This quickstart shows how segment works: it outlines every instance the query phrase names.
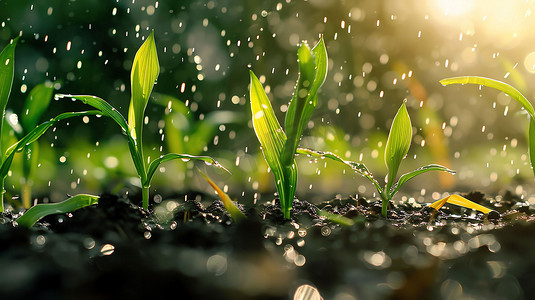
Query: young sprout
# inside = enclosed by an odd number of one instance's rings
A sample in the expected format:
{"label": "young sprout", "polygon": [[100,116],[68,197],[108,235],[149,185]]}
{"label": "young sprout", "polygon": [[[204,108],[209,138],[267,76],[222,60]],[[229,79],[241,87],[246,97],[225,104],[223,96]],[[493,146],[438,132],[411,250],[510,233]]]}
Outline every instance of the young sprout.
{"label": "young sprout", "polygon": [[443,166],[435,164],[426,165],[408,173],[402,175],[397,182],[395,181],[397,176],[398,170],[402,160],[407,155],[410,145],[412,137],[412,127],[405,103],[403,103],[394,118],[387,140],[384,156],[384,160],[388,171],[386,178],[385,187],[381,186],[364,164],[344,160],[335,154],[328,152],[324,152],[307,149],[298,149],[296,153],[317,157],[328,158],[342,163],[350,167],[355,171],[371,181],[379,193],[382,201],[382,215],[386,217],[389,202],[401,187],[405,183],[416,176],[429,171],[442,171],[452,173],[456,172]]}
{"label": "young sprout", "polygon": [[278,121],[262,85],[254,73],[250,70],[250,96],[252,115],[252,119],[254,130],[261,145],[264,156],[274,176],[284,218],[289,219],[297,182],[297,168],[294,157],[298,145],[305,127],[317,103],[317,92],[324,82],[327,74],[327,53],[323,39],[323,37],[311,50],[305,41],[298,50],[299,75],[295,89],[286,114],[284,132]]}
{"label": "young sprout", "polygon": [[[26,100],[20,117],[15,114],[10,112],[6,112],[6,121],[10,126],[14,133],[16,138],[20,139],[36,127],[43,114],[47,109],[51,101],[54,89],[54,82],[45,82],[34,87],[30,92]],[[37,161],[39,150],[39,143],[35,143],[25,146],[23,150],[22,169],[23,173],[22,182],[22,203],[25,209],[30,208],[32,195],[33,178],[37,165]]]}
{"label": "young sprout", "polygon": [[529,115],[529,124],[528,147],[532,169],[535,176],[535,111],[532,105],[523,94],[522,94],[514,87],[506,83],[499,81],[493,79],[475,76],[463,76],[459,77],[447,78],[440,81],[440,83],[445,86],[452,84],[473,84],[481,86],[484,86],[496,89],[505,93],[518,102]]}
{"label": "young sprout", "polygon": [[185,154],[168,153],[157,158],[147,164],[143,152],[142,134],[144,115],[145,110],[155,82],[159,73],[159,66],[154,36],[154,32],[152,32],[136,53],[131,72],[131,98],[128,115],[128,122],[117,110],[104,100],[95,96],[79,95],[65,95],[59,94],[54,97],[59,98],[69,98],[78,100],[99,110],[100,114],[111,118],[120,126],[123,132],[127,136],[130,153],[134,163],[136,170],[141,181],[143,208],[148,210],[149,198],[149,190],[151,183],[153,177],[160,164],[172,160],[180,159],[185,160],[201,160],[208,164],[216,166],[226,170],[212,158],[207,156],[197,156]]}

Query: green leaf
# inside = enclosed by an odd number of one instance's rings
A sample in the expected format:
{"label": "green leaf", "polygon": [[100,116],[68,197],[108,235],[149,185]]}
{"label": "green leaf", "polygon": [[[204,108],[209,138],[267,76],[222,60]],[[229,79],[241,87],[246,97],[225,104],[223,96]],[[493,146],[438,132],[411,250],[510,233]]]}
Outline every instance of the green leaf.
{"label": "green leaf", "polygon": [[335,154],[330,152],[318,151],[310,149],[302,148],[298,148],[296,151],[297,154],[303,154],[311,157],[315,157],[323,159],[326,158],[339,162],[348,166],[354,171],[368,179],[375,187],[380,194],[384,191],[379,184],[379,182],[374,178],[372,174],[364,164],[356,162],[350,161],[345,160]]}
{"label": "green leaf", "polygon": [[410,145],[412,137],[412,128],[410,118],[407,111],[405,103],[403,103],[394,118],[389,134],[385,148],[384,159],[388,170],[386,187],[383,191],[388,192],[394,183],[402,159],[407,155]]}
{"label": "green leaf", "polygon": [[391,199],[406,182],[419,175],[423,173],[425,173],[429,171],[441,171],[448,172],[452,174],[453,174],[457,173],[455,172],[457,171],[451,170],[443,166],[435,164],[430,164],[432,165],[426,165],[408,173],[402,175],[397,183],[393,186],[389,192],[389,198]]}
{"label": "green leaf", "polygon": [[134,140],[141,139],[144,119],[144,112],[154,85],[160,71],[159,66],[156,47],[154,39],[154,31],[149,36],[139,49],[135,56],[131,72],[131,98],[128,116],[128,123],[131,135],[133,136]]}
{"label": "green leaf", "polygon": [[44,217],[49,215],[56,214],[62,214],[71,212],[81,208],[96,204],[98,203],[99,197],[97,196],[84,194],[80,194],[58,203],[38,204],[29,209],[21,216],[15,221],[22,226],[31,227],[37,222]]}
{"label": "green leaf", "polygon": [[93,110],[95,111],[71,112],[63,113],[50,120],[43,123],[39,125],[27,134],[20,140],[9,148],[7,150],[4,156],[5,158],[0,167],[0,178],[5,178],[7,175],[11,166],[15,153],[22,151],[24,148],[34,142],[46,132],[46,130],[54,125],[59,121],[73,117],[81,116],[94,115],[100,114],[100,111]]}
{"label": "green leaf", "polygon": [[317,209],[316,210],[319,216],[324,218],[332,222],[340,225],[349,227],[354,225],[355,221],[351,219],[341,215],[337,214],[333,214],[323,210]]}
{"label": "green leaf", "polygon": [[250,96],[253,128],[261,145],[265,159],[271,169],[275,179],[275,183],[278,191],[284,216],[289,220],[291,207],[295,193],[297,178],[297,169],[293,157],[290,163],[285,165],[281,160],[281,156],[282,150],[286,141],[286,136],[275,115],[269,100],[265,92],[263,87],[254,73],[250,71],[251,82],[250,85]]}
{"label": "green leaf", "polygon": [[298,50],[299,75],[292,99],[290,101],[285,121],[285,128],[287,136],[282,155],[282,162],[288,162],[292,160],[299,143],[304,130],[317,104],[317,94],[318,90],[324,82],[327,74],[327,53],[323,39],[322,37],[312,50],[308,46],[305,41]]}
{"label": "green leaf", "polygon": [[245,214],[236,206],[236,205],[225,192],[218,187],[210,178],[201,171],[199,169],[199,171],[205,179],[216,192],[221,199],[225,208],[235,222],[238,222],[246,218]]}
{"label": "green leaf", "polygon": [[135,140],[130,133],[128,124],[122,114],[117,111],[114,107],[104,100],[96,96],[80,95],[56,94],[54,98],[58,99],[69,98],[69,99],[78,100],[99,110],[101,115],[112,118],[121,128],[123,133],[127,136],[129,148],[136,170],[142,181],[142,182],[146,180],[146,171],[142,155],[137,149]]}
{"label": "green leaf", "polygon": [[[4,114],[10,94],[12,87],[13,80],[14,74],[14,62],[15,48],[19,37],[16,37],[11,43],[6,46],[0,54],[0,133],[2,132],[2,128],[4,121]],[[5,145],[0,145],[0,150],[2,153],[5,148]],[[0,142],[1,144],[1,137]]]}
{"label": "green leaf", "polygon": [[530,116],[529,133],[528,139],[530,159],[532,169],[535,176],[535,124],[533,123],[535,119],[535,111],[532,105],[522,93],[512,86],[506,83],[488,78],[476,76],[462,76],[460,77],[447,78],[440,81],[440,83],[444,85],[457,84],[474,84],[493,88],[508,94],[512,98],[517,101]]}
{"label": "green leaf", "polygon": [[510,85],[506,83],[492,79],[483,77],[475,76],[463,76],[457,77],[447,78],[439,81],[442,85],[459,84],[471,84],[480,85],[496,89],[501,91],[507,94],[512,98],[518,102],[525,109],[532,119],[535,119],[535,111],[532,105],[517,89]]}
{"label": "green leaf", "polygon": [[34,128],[38,124],[40,119],[43,114],[47,109],[51,101],[54,90],[54,82],[45,82],[34,87],[30,92],[24,104],[25,104],[21,115],[21,124],[25,132],[28,132]]}
{"label": "green leaf", "polygon": [[528,147],[531,165],[532,167],[532,172],[533,170],[535,176],[535,120],[531,117],[529,122],[528,139]]}
{"label": "green leaf", "polygon": [[229,173],[229,171],[216,161],[212,158],[208,156],[197,156],[186,154],[181,154],[170,153],[163,155],[156,159],[152,161],[149,165],[147,172],[147,177],[146,181],[142,183],[144,187],[149,187],[153,176],[155,172],[158,168],[160,164],[172,160],[180,159],[184,161],[195,160],[204,161],[206,164],[215,166],[220,168],[224,170]]}

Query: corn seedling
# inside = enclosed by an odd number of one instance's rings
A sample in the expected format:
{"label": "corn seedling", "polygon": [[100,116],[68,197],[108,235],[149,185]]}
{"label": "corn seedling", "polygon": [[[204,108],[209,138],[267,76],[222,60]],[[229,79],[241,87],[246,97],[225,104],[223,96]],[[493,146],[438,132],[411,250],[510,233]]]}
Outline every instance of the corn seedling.
{"label": "corn seedling", "polygon": [[317,92],[325,80],[327,72],[327,52],[322,38],[311,50],[305,41],[298,50],[299,75],[296,86],[286,114],[285,123],[285,130],[283,130],[276,117],[269,100],[262,85],[254,73],[250,70],[250,96],[253,127],[261,146],[266,161],[274,176],[284,218],[289,219],[297,182],[297,168],[294,157],[298,145],[305,127],[317,103]]}
{"label": "corn seedling", "polygon": [[441,85],[460,84],[473,84],[493,88],[503,92],[508,95],[513,99],[516,100],[529,115],[529,124],[528,147],[531,165],[535,176],[535,111],[532,105],[523,94],[522,94],[514,87],[506,83],[499,81],[493,79],[475,76],[462,76],[460,77],[447,78],[440,81]]}
{"label": "corn seedling", "polygon": [[298,149],[297,154],[305,154],[314,157],[328,158],[344,164],[350,167],[356,172],[369,180],[377,190],[382,200],[382,215],[386,216],[389,202],[398,191],[406,182],[420,174],[430,171],[442,171],[452,173],[456,172],[443,166],[435,164],[426,165],[408,173],[402,175],[397,182],[395,182],[400,164],[403,159],[407,154],[410,147],[412,136],[412,127],[409,115],[407,111],[405,103],[403,103],[395,116],[388,136],[384,154],[384,159],[387,169],[387,174],[384,187],[382,187],[365,165],[361,163],[344,160],[335,154],[330,152],[316,151],[308,149]]}
{"label": "corn seedling", "polygon": [[38,204],[34,206],[29,209],[21,216],[16,220],[17,224],[23,226],[27,227],[31,227],[37,222],[44,217],[49,215],[56,214],[61,214],[68,213],[87,206],[93,205],[98,203],[99,198],[98,196],[83,194],[79,194],[61,202],[55,203]]}
{"label": "corn seedling", "polygon": [[[12,129],[16,138],[21,139],[32,130],[36,127],[43,114],[47,109],[53,96],[54,86],[54,82],[45,82],[33,88],[27,97],[21,114],[22,118],[11,112],[6,112],[6,122]],[[25,146],[23,150],[22,169],[23,176],[22,179],[22,204],[27,210],[31,205],[33,179],[33,175],[37,166],[37,161],[39,150],[39,145],[37,142]]]}
{"label": "corn seedling", "polygon": [[185,161],[190,160],[201,160],[208,164],[224,168],[212,158],[207,156],[197,156],[186,154],[169,153],[161,156],[153,160],[147,164],[143,152],[142,133],[145,109],[147,105],[154,85],[159,74],[159,66],[156,47],[154,39],[154,32],[152,32],[137,52],[134,59],[131,74],[131,98],[128,115],[128,122],[118,110],[113,107],[106,101],[95,96],[79,95],[69,95],[59,94],[54,97],[59,98],[69,98],[80,101],[99,110],[100,114],[111,118],[119,125],[128,139],[129,150],[139,177],[141,181],[143,208],[148,210],[149,198],[149,190],[153,176],[160,165],[162,163],[172,160],[180,159]]}

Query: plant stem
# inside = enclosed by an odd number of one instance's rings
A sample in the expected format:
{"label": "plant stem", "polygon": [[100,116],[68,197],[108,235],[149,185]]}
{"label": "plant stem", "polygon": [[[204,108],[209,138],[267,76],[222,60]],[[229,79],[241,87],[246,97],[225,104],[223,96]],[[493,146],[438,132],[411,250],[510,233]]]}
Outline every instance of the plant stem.
{"label": "plant stem", "polygon": [[387,194],[387,192],[384,192],[387,190],[386,187],[385,188],[380,194],[382,201],[382,210],[381,212],[384,218],[385,217],[386,219],[387,213],[387,212],[389,201],[390,200]]}
{"label": "plant stem", "polygon": [[389,201],[387,200],[385,201],[384,199],[382,202],[382,213],[383,217],[386,217],[387,215],[387,209]]}
{"label": "plant stem", "polygon": [[142,189],[142,203],[143,209],[148,210],[149,198],[149,187],[147,186],[148,187],[143,186]]}
{"label": "plant stem", "polygon": [[27,182],[23,184],[22,195],[22,201],[24,208],[29,209],[31,206],[31,198],[32,190],[31,183]]}
{"label": "plant stem", "polygon": [[4,182],[5,178],[1,178],[0,181],[0,212],[4,212]]}

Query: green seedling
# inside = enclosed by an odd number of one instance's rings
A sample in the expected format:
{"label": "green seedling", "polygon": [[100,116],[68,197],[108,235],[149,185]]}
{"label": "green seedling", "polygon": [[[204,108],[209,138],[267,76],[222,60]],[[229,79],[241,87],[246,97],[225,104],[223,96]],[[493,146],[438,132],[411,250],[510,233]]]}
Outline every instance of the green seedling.
{"label": "green seedling", "polygon": [[156,47],[154,39],[154,32],[152,32],[136,53],[131,72],[131,98],[128,115],[128,122],[119,111],[104,100],[95,96],[79,95],[67,95],[59,94],[54,97],[59,98],[67,98],[78,100],[99,110],[101,115],[112,118],[121,128],[124,134],[127,136],[129,148],[136,170],[141,181],[143,208],[148,210],[149,200],[149,190],[151,183],[153,177],[160,164],[172,160],[180,159],[184,161],[193,160],[199,160],[211,165],[217,166],[226,170],[212,158],[207,156],[197,156],[186,154],[169,153],[161,156],[147,163],[143,153],[142,133],[145,109],[147,105],[154,85],[159,73],[159,66]]}
{"label": "green seedling", "polygon": [[[54,82],[48,82],[35,86],[30,92],[26,100],[21,114],[22,118],[11,112],[6,112],[6,122],[12,129],[16,138],[21,139],[32,130],[36,127],[43,114],[47,109],[53,96],[54,86]],[[27,210],[31,205],[33,178],[37,165],[37,161],[39,150],[39,144],[35,142],[24,147],[23,151],[22,169],[23,173],[22,182],[22,204]]]}
{"label": "green seedling", "polygon": [[37,222],[44,217],[49,215],[56,214],[61,214],[68,213],[87,206],[93,205],[98,203],[99,198],[98,196],[83,194],[79,194],[61,202],[55,203],[38,204],[32,207],[26,211],[23,215],[16,219],[18,225],[27,227],[31,227]]}
{"label": "green seedling", "polygon": [[460,84],[473,84],[493,88],[503,92],[518,102],[529,115],[529,124],[528,147],[531,165],[535,176],[535,111],[532,105],[523,94],[522,94],[514,87],[506,83],[499,81],[493,79],[475,76],[462,76],[460,77],[447,78],[440,81],[441,85]]}
{"label": "green seedling", "polygon": [[[99,114],[99,111],[94,111],[74,112],[63,113],[43,123],[33,127],[27,134],[22,137],[15,143],[11,145],[6,145],[7,138],[0,136],[0,199],[0,212],[4,212],[4,188],[5,180],[11,167],[15,154],[22,151],[29,146],[45,133],[48,129],[60,121],[68,118],[80,116],[94,115]],[[6,46],[0,54],[0,134],[4,133],[1,126],[4,124],[5,112],[12,86],[14,74],[14,60],[15,48],[18,40],[18,36],[10,44]]]}
{"label": "green seedling", "polygon": [[239,222],[245,218],[245,215],[236,205],[225,192],[218,187],[210,178],[201,171],[199,169],[199,171],[204,178],[209,184],[216,192],[222,201],[225,208],[235,222]]}
{"label": "green seedling", "polygon": [[292,99],[291,98],[286,115],[284,131],[280,125],[275,115],[269,100],[262,85],[254,73],[250,70],[250,96],[252,115],[252,121],[254,130],[261,145],[264,157],[274,176],[284,218],[289,219],[297,182],[297,168],[294,157],[298,145],[304,130],[317,103],[317,96],[318,90],[324,82],[327,74],[327,52],[322,38],[311,50],[305,41],[298,50],[299,75]]}
{"label": "green seedling", "polygon": [[387,174],[384,187],[382,187],[365,165],[361,163],[344,160],[335,154],[330,152],[315,151],[308,149],[298,149],[296,153],[308,155],[314,157],[328,158],[344,164],[350,167],[356,172],[369,180],[377,190],[382,200],[382,215],[386,217],[389,202],[398,191],[406,182],[420,174],[430,171],[442,171],[454,174],[455,172],[443,166],[435,164],[426,165],[408,173],[402,175],[397,182],[395,181],[401,162],[408,152],[412,138],[412,127],[405,103],[403,103],[394,118],[387,140],[385,148],[384,158],[387,169]]}

